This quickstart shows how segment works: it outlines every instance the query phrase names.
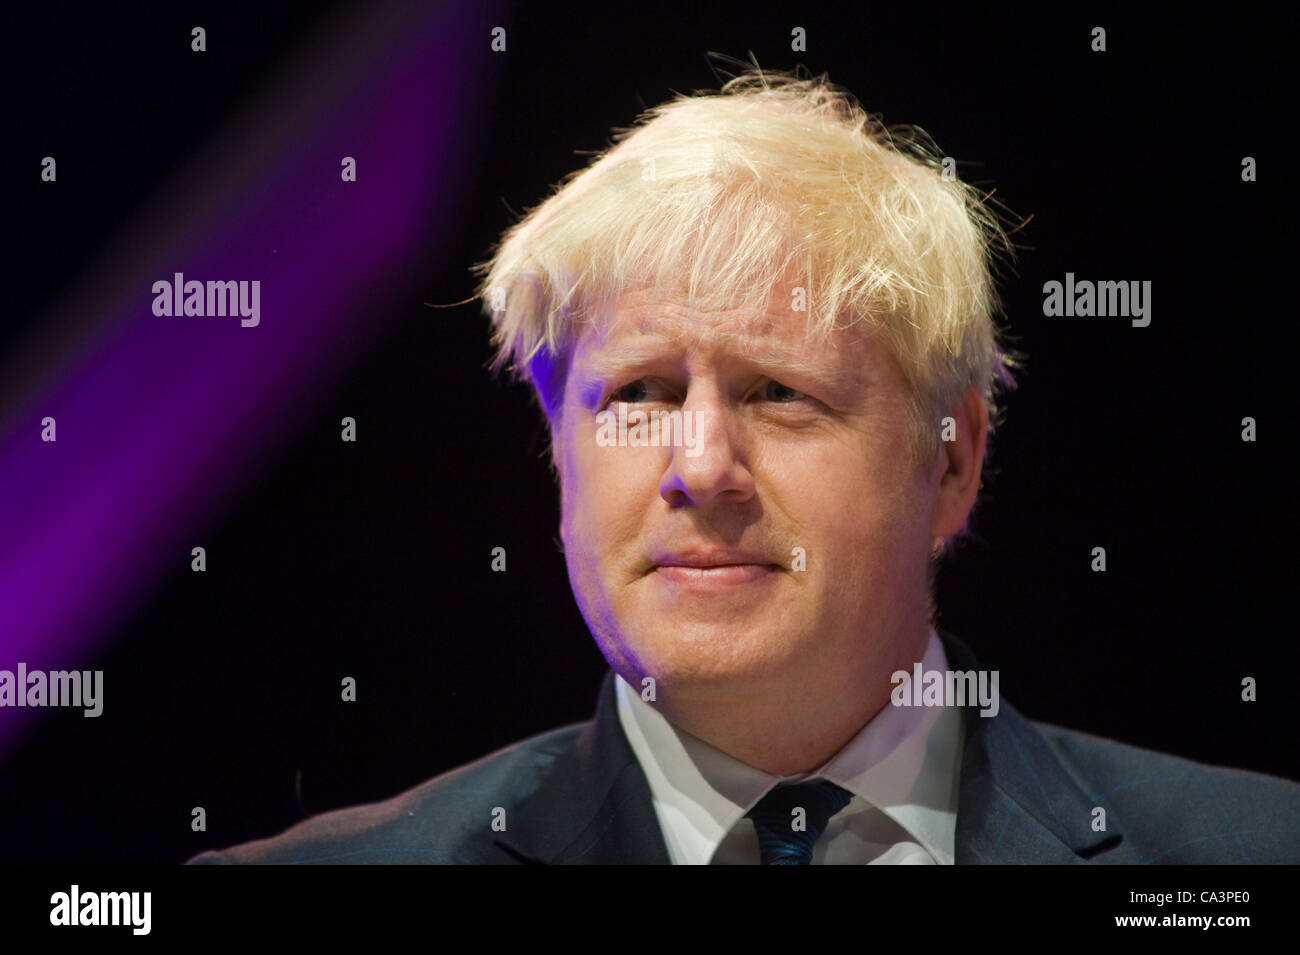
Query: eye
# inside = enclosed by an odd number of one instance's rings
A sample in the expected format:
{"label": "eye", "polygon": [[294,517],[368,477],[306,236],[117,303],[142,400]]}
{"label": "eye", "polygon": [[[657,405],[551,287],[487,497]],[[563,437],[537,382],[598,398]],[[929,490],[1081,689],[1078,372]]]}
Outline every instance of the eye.
{"label": "eye", "polygon": [[808,397],[802,393],[779,382],[772,380],[767,383],[764,388],[764,398],[779,403],[790,403]]}
{"label": "eye", "polygon": [[649,388],[645,379],[637,379],[616,389],[612,392],[606,405],[613,403],[634,403],[645,400],[649,392]]}

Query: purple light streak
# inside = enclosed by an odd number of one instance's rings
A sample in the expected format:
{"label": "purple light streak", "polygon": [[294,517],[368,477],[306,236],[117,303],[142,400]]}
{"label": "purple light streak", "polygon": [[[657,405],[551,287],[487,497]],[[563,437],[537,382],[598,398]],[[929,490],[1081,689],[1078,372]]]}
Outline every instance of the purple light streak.
{"label": "purple light streak", "polygon": [[[11,397],[0,421],[0,669],[94,669],[94,655],[122,619],[187,563],[201,531],[233,503],[306,406],[345,366],[356,344],[377,333],[393,310],[387,298],[450,222],[448,209],[465,166],[464,145],[477,136],[470,50],[489,44],[489,10],[433,9],[396,3],[343,25],[284,73],[277,88],[234,128],[215,136],[210,151],[146,225],[137,224],[105,267],[50,323],[54,347],[5,372]],[[261,322],[242,328],[238,317],[156,317],[151,284],[176,272],[198,280],[261,280]],[[0,707],[0,756],[13,745],[44,709]],[[340,161],[356,156],[359,182],[342,182]],[[40,420],[57,418],[58,442],[40,441]],[[112,707],[112,675],[105,675],[105,708]]]}

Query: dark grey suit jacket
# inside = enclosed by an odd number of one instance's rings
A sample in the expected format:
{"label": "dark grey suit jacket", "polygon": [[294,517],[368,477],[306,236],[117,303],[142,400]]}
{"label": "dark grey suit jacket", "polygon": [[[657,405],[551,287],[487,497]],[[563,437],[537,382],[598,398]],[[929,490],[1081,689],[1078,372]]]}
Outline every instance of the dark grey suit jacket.
{"label": "dark grey suit jacket", "polygon": [[[966,738],[960,772],[955,854],[957,864],[1300,863],[1300,784],[1252,772],[1210,766],[1026,719],[1003,699],[995,717],[981,717],[973,707],[965,716]],[[645,776],[626,739],[617,716],[612,670],[603,682],[594,719],[535,736],[439,776],[387,801],[319,814],[274,837],[197,855],[190,863],[351,864],[557,864],[670,863]],[[981,669],[970,649],[951,635],[941,633],[951,670]],[[1105,809],[1105,831],[1093,831],[1094,806]]]}

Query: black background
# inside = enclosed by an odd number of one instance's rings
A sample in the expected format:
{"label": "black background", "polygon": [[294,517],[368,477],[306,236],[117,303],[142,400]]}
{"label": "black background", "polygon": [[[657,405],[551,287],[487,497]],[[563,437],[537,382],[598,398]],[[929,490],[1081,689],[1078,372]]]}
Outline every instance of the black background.
{"label": "black background", "polygon": [[[307,814],[385,797],[525,736],[589,717],[605,666],[575,606],[557,540],[558,504],[538,415],[527,390],[489,377],[488,322],[475,305],[433,310],[473,293],[469,269],[519,214],[643,109],[677,92],[718,86],[709,50],[783,70],[801,63],[849,89],[887,121],[922,125],[964,173],[1031,222],[1018,235],[1020,265],[1001,285],[1015,345],[1028,354],[974,522],[979,536],[940,575],[940,625],[964,638],[1001,677],[1002,695],[1028,716],[1188,757],[1297,779],[1294,625],[1282,609],[1292,573],[1290,326],[1295,309],[1281,297],[1293,274],[1284,207],[1290,176],[1278,129],[1287,31],[1255,10],[1196,20],[1087,8],[1010,15],[913,4],[527,5],[503,13],[510,53],[491,54],[485,34],[465,37],[493,74],[475,106],[488,116],[454,220],[429,224],[442,243],[378,336],[272,460],[207,545],[209,572],[192,575],[182,554],[174,576],[85,668],[104,669],[112,703],[98,720],[54,711],[0,769],[0,860],[77,862],[179,862],[201,850],[274,834]],[[7,311],[0,346],[8,357],[154,190],[200,155],[212,126],[271,81],[277,67],[338,8],[316,3],[264,5],[134,4],[131,10],[34,5],[8,12]],[[1080,278],[1152,281],[1152,323],[1042,317],[1042,284],[1070,271]],[[197,22],[224,39],[219,53],[190,55],[187,32]],[[57,198],[31,172],[46,154],[61,156]],[[344,414],[360,423],[355,446],[337,437]],[[789,52],[790,29],[807,28],[808,53]],[[1107,27],[1109,51],[1090,52],[1090,29]],[[1259,680],[1259,702],[1240,702],[1242,677]],[[340,702],[341,677],[358,679],[358,702]],[[1239,440],[1245,415],[1260,422],[1257,444]],[[507,548],[508,573],[490,572],[490,550]],[[1108,572],[1090,572],[1092,547],[1107,548]],[[208,832],[190,831],[192,807],[207,808]],[[1242,183],[1239,163],[1257,158],[1259,182]]]}

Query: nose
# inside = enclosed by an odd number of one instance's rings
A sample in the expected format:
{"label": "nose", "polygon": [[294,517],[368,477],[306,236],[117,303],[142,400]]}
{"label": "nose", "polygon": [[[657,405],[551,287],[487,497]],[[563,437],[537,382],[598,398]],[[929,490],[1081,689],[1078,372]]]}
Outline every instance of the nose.
{"label": "nose", "polygon": [[661,497],[673,507],[691,506],[702,507],[717,503],[743,503],[754,495],[754,479],[749,467],[748,437],[740,417],[717,388],[698,380],[691,385],[682,406],[684,441],[671,447],[669,462],[660,482]]}

